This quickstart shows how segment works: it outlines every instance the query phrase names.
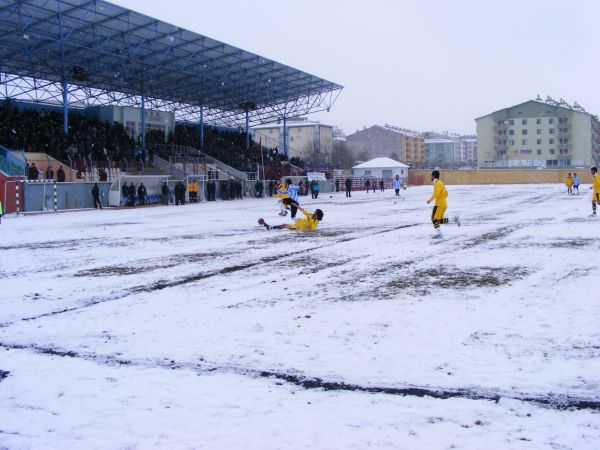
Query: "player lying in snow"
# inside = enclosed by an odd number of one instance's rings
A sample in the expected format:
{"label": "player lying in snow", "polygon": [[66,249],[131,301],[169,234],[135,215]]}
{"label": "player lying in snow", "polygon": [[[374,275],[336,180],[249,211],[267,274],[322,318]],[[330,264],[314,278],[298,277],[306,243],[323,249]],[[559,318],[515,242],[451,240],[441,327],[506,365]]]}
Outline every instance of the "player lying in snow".
{"label": "player lying in snow", "polygon": [[298,219],[295,223],[291,224],[286,224],[271,226],[264,222],[264,219],[260,218],[258,221],[258,223],[264,226],[267,230],[274,229],[281,229],[310,230],[316,230],[319,223],[323,219],[324,215],[323,211],[317,208],[314,213],[310,213],[303,208],[299,206],[297,206],[300,211],[307,217]]}

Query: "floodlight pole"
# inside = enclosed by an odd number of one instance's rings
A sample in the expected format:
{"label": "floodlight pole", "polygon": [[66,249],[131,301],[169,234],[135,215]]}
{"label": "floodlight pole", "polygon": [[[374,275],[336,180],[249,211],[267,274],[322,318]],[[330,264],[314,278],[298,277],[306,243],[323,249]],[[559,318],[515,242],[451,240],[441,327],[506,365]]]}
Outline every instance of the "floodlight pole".
{"label": "floodlight pole", "polygon": [[65,135],[68,135],[69,130],[68,121],[68,87],[67,82],[65,78],[63,78],[62,83],[63,108],[63,131]]}
{"label": "floodlight pole", "polygon": [[143,92],[142,91],[141,100],[141,125],[142,131],[141,129],[142,143],[142,152],[146,151],[145,150],[145,96]]}
{"label": "floodlight pole", "polygon": [[245,112],[246,139],[246,149],[247,151],[250,147],[250,140],[249,121],[249,111],[247,108]]}
{"label": "floodlight pole", "polygon": [[284,155],[288,156],[288,149],[287,130],[287,118],[284,114],[283,119],[283,145]]}
{"label": "floodlight pole", "polygon": [[203,113],[204,109],[203,106],[200,106],[200,148],[203,152],[204,148],[204,117]]}

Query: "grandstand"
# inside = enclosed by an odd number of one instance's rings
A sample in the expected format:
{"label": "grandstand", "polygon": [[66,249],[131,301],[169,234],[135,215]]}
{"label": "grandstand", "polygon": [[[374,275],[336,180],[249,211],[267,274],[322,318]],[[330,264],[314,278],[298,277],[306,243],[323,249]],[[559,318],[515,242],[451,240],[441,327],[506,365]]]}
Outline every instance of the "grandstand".
{"label": "grandstand", "polygon": [[[5,169],[18,160],[27,162],[30,153],[36,153],[41,176],[62,164],[74,182],[99,181],[105,172],[109,183],[122,175],[162,175],[179,168],[181,177],[200,174],[187,171],[188,167],[214,172],[228,172],[228,176],[236,178],[249,171],[259,173],[258,164],[279,164],[287,159],[286,148],[276,152],[251,144],[249,126],[329,110],[343,87],[329,81],[199,34],[104,1],[48,0],[0,1],[0,98],[5,100],[0,108],[1,119],[0,142],[4,147],[0,160],[0,195],[4,195],[7,182],[15,183],[25,175],[26,165],[20,163],[8,173]],[[107,106],[137,108],[140,120],[134,133],[123,123],[107,123],[91,113],[95,108]],[[172,113],[178,124],[168,135],[149,126],[147,119],[150,110]],[[172,158],[176,156],[177,145],[195,148],[181,168]]]}

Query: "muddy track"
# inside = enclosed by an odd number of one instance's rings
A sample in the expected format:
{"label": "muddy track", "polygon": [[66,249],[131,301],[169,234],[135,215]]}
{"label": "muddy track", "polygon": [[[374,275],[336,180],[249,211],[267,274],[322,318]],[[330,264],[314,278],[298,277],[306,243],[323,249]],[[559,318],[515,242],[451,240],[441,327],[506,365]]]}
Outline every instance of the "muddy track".
{"label": "muddy track", "polygon": [[[516,400],[558,410],[587,410],[600,411],[600,400],[578,397],[565,394],[509,394],[499,390],[468,388],[449,388],[426,386],[402,385],[397,387],[391,386],[362,385],[348,383],[341,381],[329,381],[321,378],[282,372],[228,365],[222,366],[208,362],[201,358],[195,363],[178,361],[167,358],[152,360],[128,360],[112,355],[102,355],[91,353],[82,353],[32,345],[28,346],[0,342],[0,348],[7,350],[21,350],[61,357],[79,359],[109,366],[115,365],[174,370],[191,370],[199,374],[204,374],[216,372],[256,378],[260,377],[278,380],[307,389],[319,389],[327,391],[339,391],[360,392],[422,398],[427,397],[443,400],[457,398],[472,400],[493,401],[497,403],[501,400]],[[0,371],[0,380],[11,375],[9,371]]]}

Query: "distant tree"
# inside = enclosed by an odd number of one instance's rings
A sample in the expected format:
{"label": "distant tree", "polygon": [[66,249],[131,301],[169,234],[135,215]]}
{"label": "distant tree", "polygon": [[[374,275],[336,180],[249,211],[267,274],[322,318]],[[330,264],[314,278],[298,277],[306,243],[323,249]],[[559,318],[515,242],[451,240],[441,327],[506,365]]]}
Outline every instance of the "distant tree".
{"label": "distant tree", "polygon": [[355,157],[349,149],[345,141],[335,141],[333,144],[333,149],[331,157],[331,161],[334,166],[337,166],[341,169],[350,169],[354,164]]}
{"label": "distant tree", "polygon": [[397,153],[396,152],[392,152],[394,153],[391,153],[389,157],[394,160],[399,161],[400,161],[400,159]]}

